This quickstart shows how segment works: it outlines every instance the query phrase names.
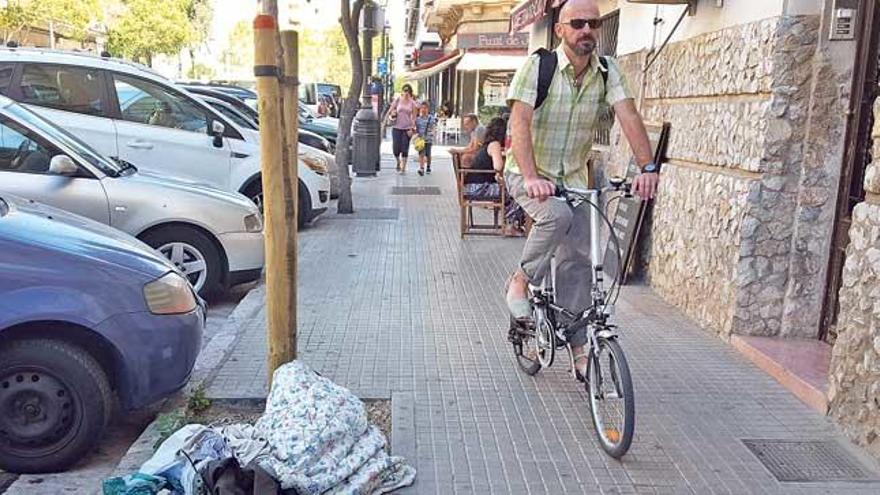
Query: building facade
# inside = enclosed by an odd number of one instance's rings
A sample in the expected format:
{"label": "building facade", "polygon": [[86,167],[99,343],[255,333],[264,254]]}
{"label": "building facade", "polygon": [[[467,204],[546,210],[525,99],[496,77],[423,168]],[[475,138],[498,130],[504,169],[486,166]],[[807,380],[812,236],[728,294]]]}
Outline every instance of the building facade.
{"label": "building facade", "polygon": [[529,37],[528,33],[509,33],[509,23],[512,9],[517,3],[513,0],[436,0],[432,2],[422,2],[419,18],[425,37],[436,36],[439,41],[440,59],[413,67],[409,77],[419,81],[426,95],[437,103],[451,107],[455,115],[478,114],[484,121],[502,113],[506,105],[505,98],[510,81],[515,71],[523,62],[527,52]]}
{"label": "building facade", "polygon": [[[880,166],[871,163],[871,106],[877,94],[878,27],[876,2],[865,0],[757,0],[697,1],[687,5],[654,5],[623,0],[600,0],[602,16],[617,16],[616,33],[602,33],[626,73],[645,121],[672,125],[658,194],[643,231],[638,269],[655,291],[710,331],[729,341],[815,342],[832,357],[820,408],[844,426],[850,437],[880,457],[880,264]],[[563,1],[529,0],[515,6],[512,28],[530,32],[530,50],[557,45],[552,29]],[[616,126],[594,149],[594,162],[608,174],[625,172],[632,152]]]}

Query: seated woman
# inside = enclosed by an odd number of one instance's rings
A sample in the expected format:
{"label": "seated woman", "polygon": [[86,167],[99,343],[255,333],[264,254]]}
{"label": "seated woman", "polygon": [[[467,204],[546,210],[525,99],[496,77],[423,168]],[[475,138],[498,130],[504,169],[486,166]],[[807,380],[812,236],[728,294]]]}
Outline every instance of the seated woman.
{"label": "seated woman", "polygon": [[[486,138],[468,167],[475,170],[493,170],[496,174],[465,174],[464,181],[464,193],[467,198],[475,200],[498,200],[501,193],[501,187],[495,176],[502,173],[504,166],[504,158],[503,153],[506,136],[507,122],[501,118],[493,118],[486,128]],[[505,213],[507,226],[504,233],[509,236],[518,235],[524,231],[526,214],[511,196],[507,195],[505,199],[506,209]]]}

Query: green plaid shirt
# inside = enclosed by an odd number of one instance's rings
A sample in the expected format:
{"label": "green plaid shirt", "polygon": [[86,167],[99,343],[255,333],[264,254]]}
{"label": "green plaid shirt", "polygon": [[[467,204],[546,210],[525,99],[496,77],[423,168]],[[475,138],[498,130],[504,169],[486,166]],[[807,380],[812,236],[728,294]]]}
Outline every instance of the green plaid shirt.
{"label": "green plaid shirt", "polygon": [[[607,88],[603,88],[603,80],[597,54],[593,56],[579,91],[576,87],[574,68],[561,46],[556,51],[558,59],[557,71],[542,106],[534,113],[531,129],[535,159],[539,175],[566,187],[587,188],[590,182],[587,164],[599,112],[603,105],[612,106],[622,100],[632,97],[624,76],[614,59],[608,58]],[[539,68],[539,55],[532,55],[516,73],[512,81],[507,95],[508,105],[512,107],[514,99],[534,106],[537,96],[537,83]],[[505,168],[506,172],[519,174],[520,170],[512,153],[509,152]]]}

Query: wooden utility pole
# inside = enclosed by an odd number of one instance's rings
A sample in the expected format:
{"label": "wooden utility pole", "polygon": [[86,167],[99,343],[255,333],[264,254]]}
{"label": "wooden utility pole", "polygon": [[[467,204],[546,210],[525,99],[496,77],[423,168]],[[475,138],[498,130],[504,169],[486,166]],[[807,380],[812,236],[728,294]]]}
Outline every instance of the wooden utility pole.
{"label": "wooden utility pole", "polygon": [[[296,268],[297,258],[296,231],[297,227],[295,199],[291,201],[291,179],[296,186],[296,140],[291,154],[285,139],[278,64],[277,25],[275,17],[263,14],[256,17],[253,24],[255,40],[255,65],[254,69],[260,112],[260,143],[264,213],[266,259],[268,367],[270,381],[275,368],[295,358],[296,314]],[[287,159],[293,166],[285,166],[285,154]]]}
{"label": "wooden utility pole", "polygon": [[283,64],[283,76],[281,80],[281,97],[284,146],[283,173],[285,221],[286,230],[285,249],[288,255],[284,282],[286,286],[286,308],[288,312],[288,327],[285,335],[289,348],[288,361],[296,358],[297,350],[297,294],[298,236],[299,183],[298,174],[298,110],[299,100],[298,61],[298,32],[290,30],[286,30],[280,33]]}

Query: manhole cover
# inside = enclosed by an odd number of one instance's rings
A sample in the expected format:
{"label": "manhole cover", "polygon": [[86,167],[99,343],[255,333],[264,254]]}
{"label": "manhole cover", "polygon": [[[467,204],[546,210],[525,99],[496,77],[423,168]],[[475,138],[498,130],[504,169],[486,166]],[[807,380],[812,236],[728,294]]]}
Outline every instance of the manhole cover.
{"label": "manhole cover", "polygon": [[353,214],[335,214],[326,216],[327,219],[348,220],[398,220],[400,211],[399,208],[357,208]]}
{"label": "manhole cover", "polygon": [[878,477],[869,471],[857,460],[834,441],[750,440],[742,440],[746,446],[780,482],[856,481],[875,481]]}
{"label": "manhole cover", "polygon": [[439,187],[433,186],[393,186],[391,193],[393,195],[440,195],[441,193]]}

